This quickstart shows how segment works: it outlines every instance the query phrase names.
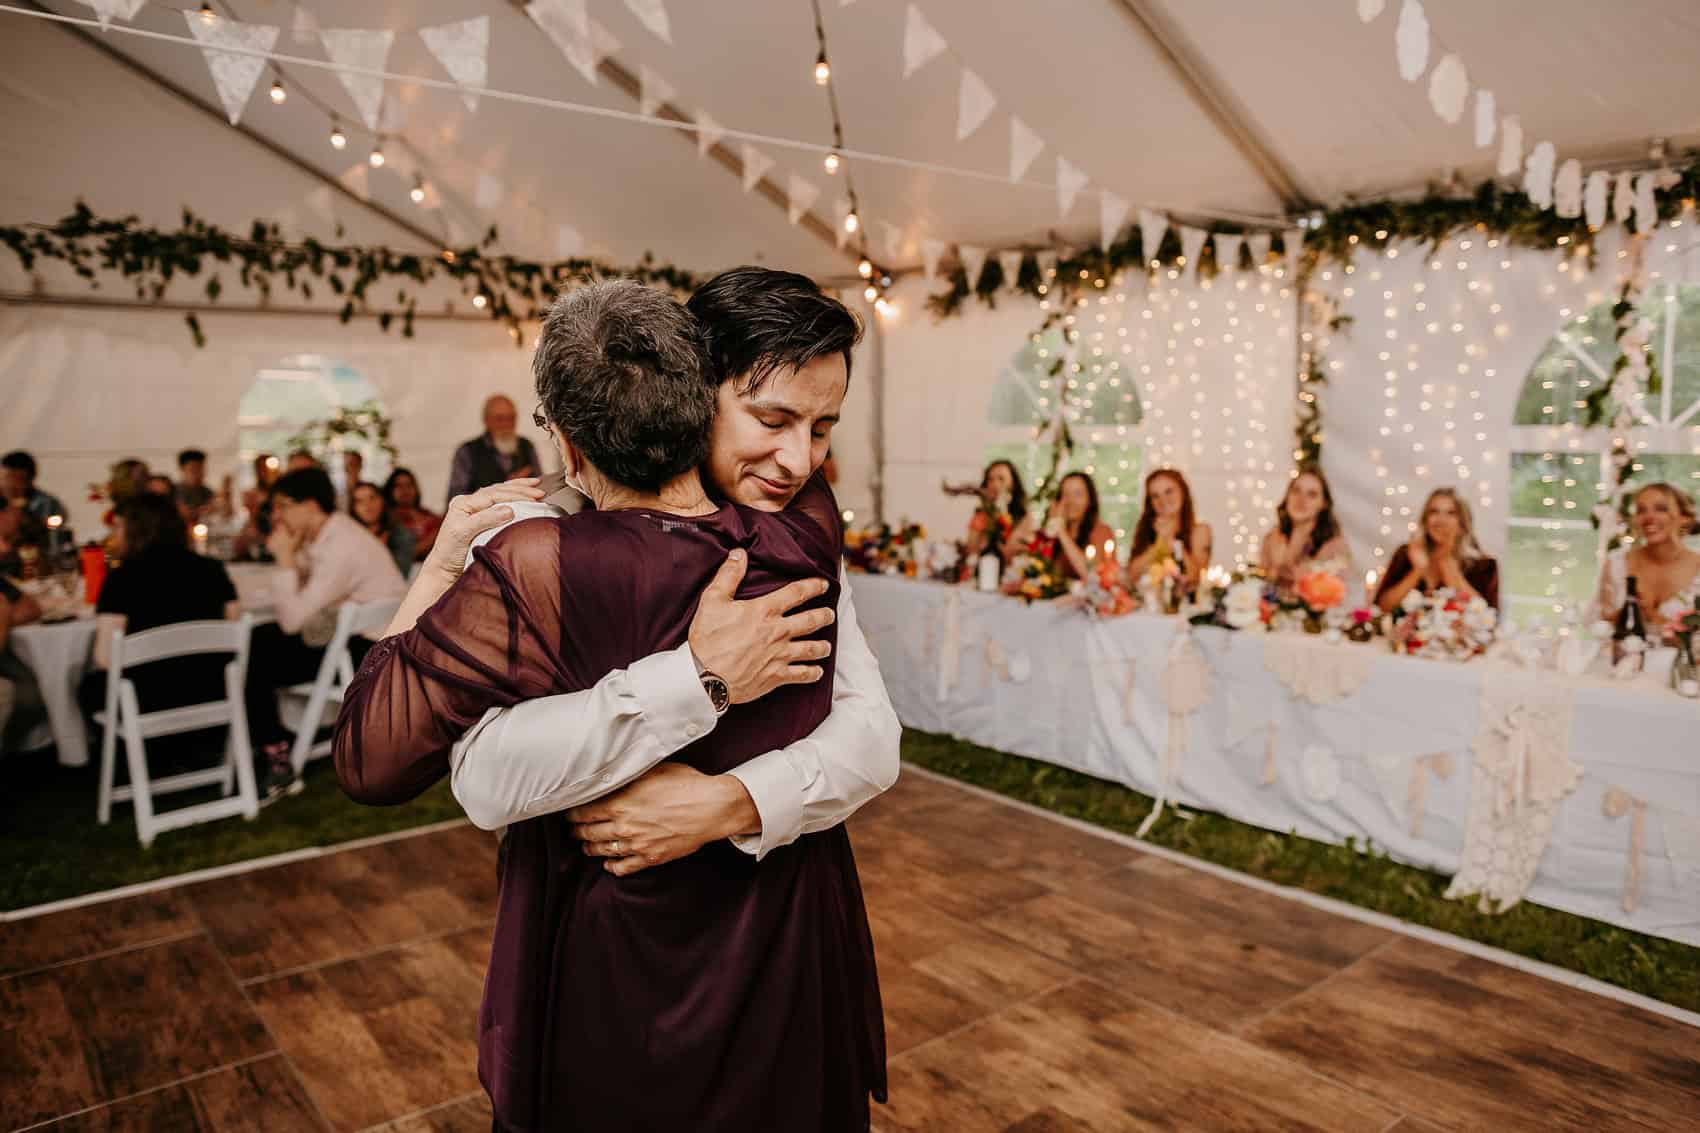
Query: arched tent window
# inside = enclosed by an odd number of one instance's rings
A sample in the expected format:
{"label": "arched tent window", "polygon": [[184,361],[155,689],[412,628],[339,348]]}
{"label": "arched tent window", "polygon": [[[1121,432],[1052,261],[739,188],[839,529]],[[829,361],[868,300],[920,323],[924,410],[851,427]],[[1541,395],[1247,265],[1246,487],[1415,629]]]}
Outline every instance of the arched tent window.
{"label": "arched tent window", "polygon": [[[1093,476],[1100,495],[1101,519],[1114,530],[1119,544],[1124,546],[1139,512],[1142,455],[1132,431],[1144,415],[1133,379],[1122,372],[1121,362],[1110,362],[1101,376],[1073,375],[1076,385],[1068,391],[1074,410],[1069,424],[1075,447],[1062,472],[1083,471]],[[1068,375],[1049,376],[1050,369],[1067,348],[1059,330],[1052,329],[1035,342],[1030,339],[1004,366],[995,384],[988,413],[991,437],[984,460],[1009,459],[1020,471],[1029,493],[1049,468],[1051,456],[1049,438],[1036,439],[1036,431],[1053,418],[1058,382]]]}
{"label": "arched tent window", "polygon": [[[1599,568],[1598,537],[1589,520],[1593,507],[1607,487],[1611,433],[1607,427],[1583,428],[1583,402],[1590,391],[1609,381],[1617,350],[1610,304],[1602,304],[1578,316],[1548,342],[1526,377],[1514,414],[1510,465],[1511,491],[1505,586],[1509,611],[1521,622],[1552,621],[1569,605],[1585,603],[1593,594]],[[1635,406],[1636,422],[1627,435],[1634,455],[1633,482],[1669,481],[1700,499],[1700,286],[1665,282],[1648,290],[1641,309],[1652,325],[1650,341],[1662,388]]]}
{"label": "arched tent window", "polygon": [[[253,459],[267,452],[282,461],[288,456],[290,439],[311,421],[327,419],[343,408],[379,402],[377,391],[368,379],[344,363],[319,355],[295,355],[280,360],[277,365],[260,371],[243,397],[239,409],[239,446],[243,487],[253,487]],[[353,438],[344,438],[345,447],[358,448],[364,457],[364,478],[380,482],[388,473],[388,458],[382,450]],[[340,491],[349,488],[341,483],[341,462],[327,459],[330,454],[319,454]]]}

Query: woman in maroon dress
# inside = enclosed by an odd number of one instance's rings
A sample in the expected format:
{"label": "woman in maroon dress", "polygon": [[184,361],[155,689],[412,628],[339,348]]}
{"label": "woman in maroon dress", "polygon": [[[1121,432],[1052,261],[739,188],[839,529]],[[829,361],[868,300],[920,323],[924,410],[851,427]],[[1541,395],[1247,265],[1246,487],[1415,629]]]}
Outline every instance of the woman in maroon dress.
{"label": "woman in maroon dress", "polygon": [[[804,836],[758,861],[724,841],[631,876],[617,877],[584,852],[558,813],[509,826],[499,857],[499,909],[479,1026],[480,1073],[501,1130],[863,1131],[869,1127],[869,1096],[885,1097],[883,1024],[871,942],[848,836],[842,826]],[[544,326],[535,361],[538,390],[569,477],[598,507],[570,517],[526,520],[501,532],[415,628],[375,646],[350,689],[336,730],[336,767],[346,791],[366,803],[403,802],[446,773],[448,748],[489,708],[592,687],[603,675],[685,641],[698,596],[733,548],[749,556],[742,594],[752,597],[811,576],[830,582],[818,606],[836,604],[841,534],[831,490],[816,476],[783,513],[710,501],[695,470],[705,457],[715,390],[695,323],[676,301],[633,283],[605,283],[581,289],[557,303]],[[821,680],[730,708],[711,733],[672,757],[715,775],[811,733],[831,709],[831,659]]]}

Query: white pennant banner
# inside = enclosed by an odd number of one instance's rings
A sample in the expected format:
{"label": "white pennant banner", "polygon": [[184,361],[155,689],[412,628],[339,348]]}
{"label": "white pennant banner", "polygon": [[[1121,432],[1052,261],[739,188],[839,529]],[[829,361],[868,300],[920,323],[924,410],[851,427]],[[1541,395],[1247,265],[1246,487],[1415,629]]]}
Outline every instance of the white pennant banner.
{"label": "white pennant banner", "polygon": [[1059,260],[1059,254],[1053,250],[1046,250],[1036,253],[1036,262],[1042,278],[1047,280],[1054,277],[1055,270]]}
{"label": "white pennant banner", "polygon": [[1357,0],[1357,10],[1361,21],[1365,23],[1371,22],[1379,16],[1384,9],[1385,0]]}
{"label": "white pennant banner", "polygon": [[788,179],[788,219],[791,224],[796,225],[819,197],[819,187],[795,174],[791,174]]}
{"label": "white pennant banner", "polygon": [[[319,37],[332,61],[344,68],[356,68],[367,71],[383,71],[395,33],[386,29],[322,29]],[[337,74],[354,103],[361,118],[369,129],[375,132],[380,129],[380,115],[384,94],[384,80],[379,76],[339,70]]]}
{"label": "white pennant banner", "polygon": [[1635,205],[1634,179],[1632,173],[1622,172],[1617,175],[1613,199],[1613,216],[1620,223],[1626,224],[1630,221]]}
{"label": "white pennant banner", "polygon": [[108,27],[114,18],[131,21],[147,0],[83,0],[84,4],[94,10],[103,29]]}
{"label": "white pennant banner", "polygon": [[1289,277],[1296,277],[1303,251],[1304,229],[1292,229],[1284,232],[1283,237],[1285,253],[1285,266]]}
{"label": "white pennant banner", "polygon": [[654,71],[647,63],[640,66],[640,112],[646,116],[655,116],[663,104],[669,103],[677,93],[676,88],[667,80]]}
{"label": "white pennant banner", "polygon": [[752,191],[774,165],[775,161],[746,142],[739,145],[742,164],[742,187],[747,192]]}
{"label": "white pennant banner", "polygon": [[1634,211],[1635,219],[1635,231],[1639,234],[1650,234],[1657,225],[1657,209],[1654,190],[1655,174],[1647,171],[1637,175],[1634,183],[1635,199]]}
{"label": "white pennant banner", "polygon": [[1056,166],[1056,187],[1059,215],[1066,216],[1071,209],[1079,193],[1086,185],[1088,180],[1085,174],[1066,159],[1059,154]]}
{"label": "white pennant banner", "polygon": [[1019,278],[1022,262],[1025,255],[1021,250],[998,252],[998,260],[1004,279],[1004,287],[1009,288],[1014,288]]}
{"label": "white pennant banner", "polygon": [[583,254],[584,246],[584,240],[581,234],[574,226],[563,224],[557,226],[556,253],[558,258],[565,259],[578,258]]}
{"label": "white pennant banner", "polygon": [[1012,116],[1010,122],[1010,176],[1012,180],[1019,181],[1024,177],[1033,162],[1046,146],[1043,139],[1018,118]]}
{"label": "white pennant banner", "polygon": [[1457,124],[1461,119],[1468,100],[1469,86],[1467,71],[1462,59],[1456,53],[1448,53],[1437,65],[1430,77],[1429,96],[1431,105],[1439,117],[1449,124]]}
{"label": "white pennant banner", "polygon": [[1550,208],[1553,203],[1553,182],[1556,151],[1552,143],[1544,141],[1537,144],[1527,157],[1523,190],[1537,208],[1543,209]]}
{"label": "white pennant banner", "polygon": [[320,27],[316,15],[309,9],[298,5],[294,11],[292,26],[292,40],[299,45],[318,43]]}
{"label": "white pennant banner", "polygon": [[1207,231],[1182,224],[1178,229],[1186,267],[1196,270],[1203,245],[1208,235]]}
{"label": "white pennant banner", "polygon": [[1495,96],[1491,90],[1477,89],[1475,100],[1475,119],[1474,136],[1475,144],[1479,149],[1491,146],[1496,136],[1498,123]]}
{"label": "white pennant banner", "polygon": [[1399,74],[1408,82],[1415,82],[1426,69],[1430,52],[1430,28],[1421,0],[1404,0],[1396,32],[1395,43]]}
{"label": "white pennant banner", "polygon": [[1220,233],[1214,235],[1213,239],[1216,251],[1216,261],[1219,272],[1238,268],[1240,251],[1244,241],[1243,235]]}
{"label": "white pennant banner", "polygon": [[964,68],[960,77],[956,136],[958,141],[964,140],[974,133],[990,115],[997,105],[997,99],[989,87],[971,70]]}
{"label": "white pennant banner", "polygon": [[968,286],[971,291],[975,289],[986,261],[988,253],[987,248],[965,245],[958,245],[958,255],[966,275]]}
{"label": "white pennant banner", "polygon": [[1114,243],[1117,236],[1126,223],[1131,207],[1128,201],[1111,192],[1105,191],[1100,196],[1100,229],[1101,247],[1107,251]]}
{"label": "white pennant banner", "polygon": [[1169,221],[1165,214],[1142,208],[1139,213],[1139,226],[1141,230],[1143,254],[1147,263],[1158,258],[1159,252],[1163,237],[1168,229]]}
{"label": "white pennant banner", "polygon": [[1592,230],[1597,231],[1605,226],[1608,218],[1609,197],[1611,176],[1603,171],[1595,171],[1588,177],[1584,193],[1584,206],[1586,221]]}
{"label": "white pennant banner", "polygon": [[619,53],[622,46],[620,41],[603,25],[591,18],[589,22],[592,53],[595,60],[599,66],[602,60]]}
{"label": "white pennant banner", "polygon": [[267,57],[217,50],[222,47],[240,48],[247,51],[270,52],[281,30],[274,26],[242,23],[226,18],[220,18],[209,23],[201,18],[197,12],[184,11],[183,15],[192,34],[200,44],[220,99],[232,125],[236,125],[259,78],[268,65]]}
{"label": "white pennant banner", "polygon": [[419,29],[420,37],[432,54],[461,88],[461,97],[468,110],[476,112],[479,93],[487,84],[487,64],[489,37],[489,20],[486,15],[467,20]]}
{"label": "white pennant banner", "polygon": [[652,33],[665,42],[672,44],[669,18],[663,0],[625,0],[626,6],[639,21]]}
{"label": "white pennant banner", "polygon": [[925,277],[929,282],[936,279],[940,261],[947,245],[942,241],[930,238],[920,240],[920,246]]}
{"label": "white pennant banner", "polygon": [[699,158],[707,155],[725,137],[725,128],[706,112],[698,112],[695,117],[697,132],[697,145]]}
{"label": "white pennant banner", "polygon": [[586,0],[530,0],[525,9],[527,14],[549,38],[572,66],[592,85],[596,85],[598,60],[586,7]]}
{"label": "white pennant banner", "polygon": [[944,51],[948,45],[942,36],[926,19],[916,4],[910,3],[907,9],[903,48],[904,56],[903,76],[906,78]]}
{"label": "white pennant banner", "polygon": [[889,261],[895,261],[901,255],[902,237],[902,231],[900,227],[888,221],[879,221],[882,235],[882,248],[885,259]]}
{"label": "white pennant banner", "polygon": [[1272,241],[1271,234],[1267,232],[1260,232],[1249,235],[1247,241],[1254,267],[1261,272],[1267,265]]}
{"label": "white pennant banner", "polygon": [[1504,117],[1501,124],[1501,147],[1497,167],[1498,174],[1503,177],[1515,177],[1523,166],[1523,133],[1520,120],[1516,115]]}
{"label": "white pennant banner", "polygon": [[1582,212],[1583,180],[1580,160],[1574,158],[1566,160],[1559,168],[1554,183],[1554,209],[1557,216],[1568,219],[1580,216]]}

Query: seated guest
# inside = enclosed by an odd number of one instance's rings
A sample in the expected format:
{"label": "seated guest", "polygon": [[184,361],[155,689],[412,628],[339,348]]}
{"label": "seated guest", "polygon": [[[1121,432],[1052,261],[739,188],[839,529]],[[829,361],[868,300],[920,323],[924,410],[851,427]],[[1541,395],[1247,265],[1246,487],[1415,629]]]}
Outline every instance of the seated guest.
{"label": "seated guest", "polygon": [[[38,621],[42,615],[41,607],[32,596],[21,591],[4,578],[0,576],[0,753],[18,750],[28,733],[46,714],[34,673],[8,647],[11,629]],[[34,519],[20,507],[7,509],[1,514],[14,516],[13,527],[22,519]],[[0,532],[0,558],[13,554],[14,549],[8,537]]]}
{"label": "seated guest", "polygon": [[[235,619],[240,613],[236,591],[222,563],[191,551],[188,528],[177,505],[159,494],[145,494],[128,499],[118,510],[119,564],[102,583],[98,600],[92,670],[85,675],[78,696],[86,712],[92,713],[105,707],[112,640],[117,633],[137,633],[160,626],[189,621]],[[143,712],[220,699],[224,696],[223,671],[228,657],[201,655],[156,661],[130,670],[126,675],[135,682],[139,707]]]}
{"label": "seated guest", "polygon": [[1032,512],[1028,513],[1016,528],[1009,544],[1023,549],[1038,535],[1054,538],[1058,545],[1058,558],[1064,578],[1085,579],[1099,556],[1114,557],[1114,533],[1099,518],[1099,496],[1093,479],[1084,472],[1073,472],[1064,477],[1059,487],[1058,499],[1051,505],[1042,533]]}
{"label": "seated guest", "polygon": [[174,485],[170,478],[162,474],[153,474],[146,479],[143,489],[145,493],[161,496],[175,500],[176,490]]}
{"label": "seated guest", "polygon": [[63,504],[58,498],[36,487],[37,465],[30,453],[21,450],[10,452],[0,459],[0,487],[9,506],[22,508],[42,522],[55,515],[63,517],[67,515]]}
{"label": "seated guest", "polygon": [[1440,488],[1432,492],[1425,502],[1416,534],[1395,552],[1375,594],[1375,603],[1384,611],[1396,611],[1413,588],[1426,595],[1446,588],[1466,598],[1480,597],[1497,609],[1499,580],[1496,560],[1484,554],[1474,538],[1470,509],[1453,488]]}
{"label": "seated guest", "polygon": [[176,501],[184,509],[193,523],[209,510],[216,497],[215,492],[206,485],[206,452],[196,449],[186,449],[178,455],[180,479],[176,487]]}
{"label": "seated guest", "polygon": [[[333,632],[336,614],[340,605],[401,598],[406,586],[387,547],[348,515],[335,511],[335,494],[329,476],[318,467],[293,470],[279,479],[273,490],[273,529],[266,545],[275,561],[271,589],[276,622],[256,627],[250,652],[246,699],[249,723],[255,749],[263,755],[267,769],[266,794],[270,799],[302,789],[290,761],[290,738],[278,714],[275,690],[314,679]],[[358,663],[368,642],[351,643]]]}
{"label": "seated guest", "polygon": [[32,573],[47,542],[47,528],[44,522],[22,506],[13,506],[0,510],[0,576],[23,578]]}
{"label": "seated guest", "polygon": [[368,531],[385,544],[403,577],[409,573],[415,560],[416,539],[411,530],[397,521],[390,512],[383,494],[377,486],[368,482],[355,482],[348,513]]}
{"label": "seated guest", "polygon": [[1351,571],[1350,549],[1334,516],[1331,490],[1320,469],[1304,466],[1293,478],[1277,510],[1277,524],[1264,537],[1259,550],[1258,565],[1264,576],[1283,593],[1291,593],[1300,575],[1322,565],[1342,578],[1349,578]]}
{"label": "seated guest", "polygon": [[[971,520],[965,542],[968,561],[976,560],[989,545],[1009,557],[1004,545],[1010,541],[1015,528],[1026,516],[1026,495],[1019,473],[1011,461],[997,459],[985,467],[979,491],[980,508]],[[990,522],[997,522],[1002,530],[987,532]],[[986,510],[989,505],[997,517],[995,521],[988,519]]]}
{"label": "seated guest", "polygon": [[1158,469],[1147,476],[1145,487],[1145,501],[1135,531],[1128,566],[1130,589],[1135,588],[1152,565],[1167,557],[1175,560],[1181,572],[1181,589],[1184,594],[1193,592],[1211,560],[1213,545],[1212,531],[1208,524],[1197,521],[1188,483],[1177,469]]}
{"label": "seated guest", "polygon": [[394,519],[413,533],[415,540],[415,559],[423,561],[435,543],[443,517],[424,508],[417,479],[408,468],[396,468],[384,484],[383,495]]}
{"label": "seated guest", "polygon": [[271,490],[280,476],[280,462],[276,456],[268,453],[261,453],[254,458],[253,466],[256,486],[243,492],[241,504],[247,520],[234,542],[233,553],[238,560],[267,558],[264,545],[271,528]]}
{"label": "seated guest", "polygon": [[1666,482],[1655,482],[1640,489],[1633,499],[1633,523],[1638,542],[1632,547],[1611,552],[1602,566],[1598,592],[1599,617],[1613,623],[1627,600],[1627,582],[1632,576],[1637,581],[1637,601],[1650,635],[1656,640],[1668,631],[1671,619],[1700,597],[1700,552],[1685,547],[1684,540],[1700,529],[1694,503],[1686,493]]}
{"label": "seated guest", "polygon": [[286,472],[292,472],[304,469],[321,468],[320,464],[310,451],[298,449],[289,453]]}
{"label": "seated guest", "polygon": [[359,450],[348,450],[341,453],[342,471],[342,479],[338,488],[338,510],[348,510],[355,487],[363,482],[364,456]]}

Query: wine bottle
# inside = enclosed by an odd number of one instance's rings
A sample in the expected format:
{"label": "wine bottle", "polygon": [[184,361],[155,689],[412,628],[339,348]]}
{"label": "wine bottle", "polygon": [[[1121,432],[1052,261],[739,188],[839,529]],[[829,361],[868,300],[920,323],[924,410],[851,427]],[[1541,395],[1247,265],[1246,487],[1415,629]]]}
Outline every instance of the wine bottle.
{"label": "wine bottle", "polygon": [[1626,598],[1615,619],[1613,634],[1612,659],[1614,672],[1640,672],[1644,664],[1647,639],[1644,618],[1639,604],[1637,578],[1632,575],[1627,577]]}

